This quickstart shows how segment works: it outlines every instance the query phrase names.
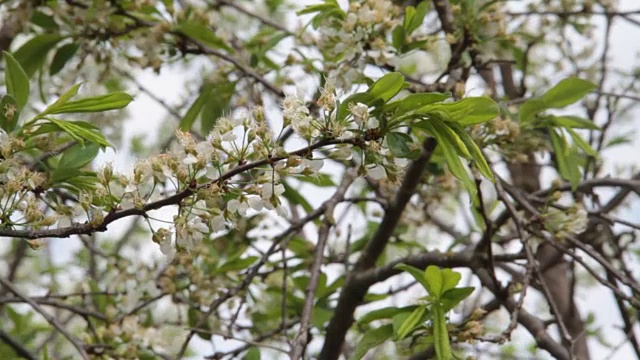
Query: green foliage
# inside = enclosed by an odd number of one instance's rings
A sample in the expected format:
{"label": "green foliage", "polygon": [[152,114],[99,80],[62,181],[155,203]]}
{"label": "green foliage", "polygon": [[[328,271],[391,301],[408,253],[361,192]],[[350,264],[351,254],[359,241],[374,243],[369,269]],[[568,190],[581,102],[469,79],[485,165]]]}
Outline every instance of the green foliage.
{"label": "green foliage", "polygon": [[28,41],[17,50],[13,54],[15,58],[21,65],[24,69],[28,77],[31,78],[44,64],[50,51],[61,41],[66,37],[56,34],[42,34],[34,37]]}
{"label": "green foliage", "polygon": [[[30,87],[28,77],[20,63],[10,54],[6,52],[2,52],[5,58],[5,63],[7,68],[5,72],[5,79],[8,95],[11,95],[15,99],[17,107],[17,113],[19,113],[24,107],[28,100]],[[5,108],[3,107],[2,111],[5,112]],[[17,121],[17,116],[15,118]]]}
{"label": "green foliage", "polygon": [[53,76],[60,72],[64,67],[73,57],[79,49],[79,45],[76,43],[69,43],[60,47],[56,52],[51,63],[49,71],[49,75]]}
{"label": "green foliage", "polygon": [[427,290],[429,305],[423,305],[415,309],[409,316],[405,318],[396,334],[397,337],[402,338],[408,335],[419,325],[424,321],[424,316],[429,306],[432,325],[432,331],[437,358],[440,360],[449,360],[453,357],[452,353],[447,325],[446,313],[465,299],[474,291],[474,287],[456,287],[461,278],[461,274],[450,269],[441,269],[435,266],[428,266],[424,271],[408,265],[400,264],[394,268],[407,272]]}
{"label": "green foliage", "polygon": [[590,92],[596,88],[596,85],[588,81],[573,77],[561,81],[556,85],[541,96],[527,100],[522,106],[519,113],[520,120],[523,124],[527,124],[533,121],[535,116],[549,109],[561,109],[578,101]]}
{"label": "green foliage", "polygon": [[233,52],[233,49],[220,38],[208,27],[202,24],[191,22],[186,22],[179,25],[175,28],[175,31],[184,35],[206,46],[210,46],[214,49],[222,49],[228,52]]}

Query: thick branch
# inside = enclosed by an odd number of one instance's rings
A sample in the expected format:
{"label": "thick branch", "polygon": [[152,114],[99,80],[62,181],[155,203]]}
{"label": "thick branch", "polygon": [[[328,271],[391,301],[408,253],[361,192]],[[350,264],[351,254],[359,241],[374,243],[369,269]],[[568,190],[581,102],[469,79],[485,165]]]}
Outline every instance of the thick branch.
{"label": "thick branch", "polygon": [[333,317],[328,325],[326,338],[319,357],[320,360],[334,360],[338,358],[347,332],[354,320],[354,311],[359,306],[368,290],[369,286],[356,281],[357,274],[374,266],[377,259],[384,250],[398,223],[404,209],[422,178],[423,173],[436,146],[436,141],[432,137],[424,141],[422,155],[411,164],[394,201],[387,210],[383,219],[378,229],[366,246],[355,266],[354,271],[348,278],[341,292]]}

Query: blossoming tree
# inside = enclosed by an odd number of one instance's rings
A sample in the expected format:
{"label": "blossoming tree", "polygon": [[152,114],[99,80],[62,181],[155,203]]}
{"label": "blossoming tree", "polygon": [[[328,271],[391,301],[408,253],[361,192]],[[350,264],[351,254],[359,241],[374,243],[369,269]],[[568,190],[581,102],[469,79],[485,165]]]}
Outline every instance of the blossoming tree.
{"label": "blossoming tree", "polygon": [[[308,358],[521,358],[513,353],[527,347],[532,357],[585,360],[621,351],[640,358],[640,343],[635,329],[640,293],[636,270],[640,176],[629,166],[614,171],[609,154],[619,146],[630,146],[632,138],[618,130],[638,102],[638,70],[618,68],[610,50],[612,34],[621,21],[638,27],[638,10],[625,11],[609,0],[528,1],[450,0],[416,1],[385,0],[319,1],[302,5],[281,0],[75,1],[1,1],[0,40],[3,87],[0,99],[0,352],[6,358],[180,359],[191,356],[213,359]],[[132,100],[147,96],[166,113],[158,138],[123,138],[126,115],[148,123],[147,115],[126,111]],[[160,77],[182,73],[184,84],[165,84],[177,94],[172,100],[162,99],[139,78],[149,68]],[[101,161],[100,153],[129,148],[135,161],[131,165]],[[607,299],[612,314],[588,312],[585,293]]]}

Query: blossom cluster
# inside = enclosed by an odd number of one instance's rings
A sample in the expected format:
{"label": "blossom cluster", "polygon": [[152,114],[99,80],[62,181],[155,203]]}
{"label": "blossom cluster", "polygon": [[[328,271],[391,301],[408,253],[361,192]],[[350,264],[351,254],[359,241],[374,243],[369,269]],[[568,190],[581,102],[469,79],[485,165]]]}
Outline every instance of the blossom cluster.
{"label": "blossom cluster", "polygon": [[396,51],[389,44],[392,29],[400,23],[398,16],[400,9],[389,0],[366,0],[350,2],[345,17],[330,17],[320,29],[314,45],[323,53],[325,66],[329,76],[334,77],[341,88],[348,88],[355,82],[361,79],[367,59],[372,59],[377,65],[385,65],[391,63],[396,56]]}
{"label": "blossom cluster", "polygon": [[[95,185],[76,191],[76,207],[61,201],[54,201],[52,206],[36,194],[52,192],[56,185],[48,180],[49,173],[30,168],[17,154],[25,144],[2,133],[0,168],[6,169],[0,177],[0,197],[3,201],[0,215],[12,222],[4,221],[4,226],[27,226],[33,228],[65,228],[84,220],[92,226],[101,227],[108,213],[135,209],[148,214],[154,203],[178,194],[185,195],[171,205],[178,205],[178,210],[171,221],[171,226],[157,228],[152,222],[148,221],[153,240],[165,254],[174,254],[177,249],[192,249],[212,235],[234,227],[237,220],[255,212],[271,210],[284,217],[288,213],[281,200],[286,188],[280,179],[292,176],[316,176],[328,158],[340,161],[351,160],[359,166],[360,174],[375,180],[390,180],[390,184],[398,179],[404,163],[391,153],[385,141],[380,119],[373,115],[373,109],[361,102],[349,103],[347,115],[337,119],[337,95],[332,80],[327,82],[317,103],[322,109],[320,116],[314,114],[302,99],[294,95],[287,96],[283,102],[284,126],[289,126],[308,143],[308,150],[287,151],[274,135],[261,108],[241,116],[219,118],[209,136],[202,140],[197,139],[189,133],[180,131],[176,133],[177,142],[166,153],[138,161],[130,174],[118,173],[111,164],[106,164],[95,173]],[[313,153],[316,148],[323,151],[322,155]]]}

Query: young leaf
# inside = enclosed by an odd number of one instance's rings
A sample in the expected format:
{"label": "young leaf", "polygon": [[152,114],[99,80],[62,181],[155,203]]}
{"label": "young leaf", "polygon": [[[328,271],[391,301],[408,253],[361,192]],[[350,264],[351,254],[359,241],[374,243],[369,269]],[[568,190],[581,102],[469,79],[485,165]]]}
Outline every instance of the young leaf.
{"label": "young leaf", "polygon": [[574,143],[585,152],[585,154],[595,157],[598,155],[597,151],[591,147],[589,143],[583,139],[580,135],[570,128],[566,128],[572,138]]}
{"label": "young leaf", "polygon": [[13,96],[17,104],[17,110],[21,111],[28,100],[30,88],[29,85],[29,78],[20,64],[12,55],[7,52],[3,52],[5,59],[6,67],[5,76],[5,80],[8,94]]}
{"label": "young leaf", "polygon": [[405,319],[398,329],[395,335],[397,340],[402,340],[408,335],[419,325],[420,325],[426,312],[426,306],[419,306]]}
{"label": "young leaf", "polygon": [[446,324],[445,312],[439,304],[432,304],[433,319],[432,317],[434,344],[438,360],[449,360],[452,358],[452,354],[449,336]]}
{"label": "young leaf", "polygon": [[415,9],[413,16],[412,15],[408,22],[405,14],[405,19],[402,26],[406,29],[406,33],[410,34],[421,26],[424,20],[424,18],[428,11],[430,2],[428,1],[421,1]]}
{"label": "young leaf", "polygon": [[231,259],[218,268],[212,273],[217,274],[222,274],[230,272],[242,270],[247,268],[254,263],[259,258],[255,256],[249,256],[245,258],[237,258]]}
{"label": "young leaf", "polygon": [[79,45],[76,43],[71,43],[63,45],[59,48],[53,58],[49,71],[50,76],[54,75],[61,71],[67,63],[75,54],[79,48]]}
{"label": "young leaf", "polygon": [[14,54],[15,59],[21,64],[29,79],[33,76],[37,70],[41,68],[45,61],[50,50],[54,48],[58,42],[65,38],[64,36],[53,34],[41,34],[43,35],[38,35],[33,38],[20,47]]}
{"label": "young leaf", "polygon": [[578,101],[598,87],[595,84],[589,81],[574,77],[570,77],[561,81],[544,94],[541,98],[547,107],[548,108],[563,108]]}
{"label": "young leaf", "polygon": [[80,87],[81,87],[82,83],[78,83],[65,92],[65,93],[52,104],[47,107],[40,115],[41,116],[45,115],[50,114],[59,109],[78,93]]}
{"label": "young leaf", "polygon": [[520,109],[520,122],[525,123],[532,121],[534,116],[548,109],[557,109],[565,107],[576,102],[581,99],[598,86],[588,81],[573,77],[561,81],[540,97],[533,98],[525,102]]}
{"label": "young leaf", "polygon": [[448,136],[440,127],[435,127],[435,119],[431,119],[414,124],[416,128],[424,129],[438,140],[438,147],[444,156],[449,170],[455,177],[462,181],[464,188],[468,191],[472,198],[476,198],[476,194],[477,190],[474,182],[467,171],[459,157],[459,148],[454,143],[456,142]]}
{"label": "young leaf", "polygon": [[600,130],[600,127],[595,124],[590,120],[575,116],[548,116],[546,119],[554,126],[569,128],[579,128],[595,130]]}
{"label": "young leaf", "polygon": [[332,187],[336,186],[335,182],[332,179],[331,175],[324,173],[317,173],[311,176],[303,176],[303,175],[294,177],[299,181],[309,183],[321,187]]}
{"label": "young leaf", "polygon": [[368,351],[382,344],[393,336],[393,327],[391,324],[387,324],[378,328],[371,329],[365,333],[358,343],[353,353],[349,359],[352,360],[359,360],[365,356]]}
{"label": "young leaf", "polygon": [[402,48],[406,40],[405,28],[399,25],[392,30],[392,45],[396,50],[400,51]]}
{"label": "young leaf", "polygon": [[412,266],[404,264],[399,264],[394,266],[394,269],[396,269],[407,272],[418,282],[430,293],[429,289],[430,285],[425,277],[425,273],[421,270]]}
{"label": "young leaf", "polygon": [[41,27],[46,30],[56,31],[60,28],[51,15],[47,15],[40,11],[35,11],[31,17],[30,21],[34,24]]}
{"label": "young leaf", "polygon": [[180,33],[188,37],[201,43],[202,45],[209,46],[216,49],[223,49],[229,52],[233,52],[233,49],[214,33],[209,27],[199,23],[193,23],[189,22],[180,24],[175,30]]}
{"label": "young leaf", "polygon": [[445,291],[441,297],[441,302],[444,312],[447,312],[452,309],[474,292],[474,287],[460,287],[458,288],[453,288]]}
{"label": "young leaf", "polygon": [[48,117],[44,119],[49,121],[61,130],[65,132],[83,146],[85,140],[98,145],[102,148],[110,146],[109,142],[106,139],[97,129],[96,127],[88,123],[80,121],[66,121]]}
{"label": "young leaf", "polygon": [[414,306],[398,307],[387,307],[371,311],[365,314],[357,320],[358,324],[363,325],[370,323],[375,320],[388,319],[400,313],[406,312],[407,313],[413,312],[418,305],[412,305]]}
{"label": "young leaf", "polygon": [[440,270],[440,275],[442,279],[442,293],[447,291],[456,287],[459,282],[461,278],[461,274],[452,270],[448,268],[443,268],[445,269]]}
{"label": "young leaf", "polygon": [[282,195],[289,201],[293,204],[302,206],[303,209],[307,212],[313,211],[313,207],[311,205],[298,191],[293,188],[286,182],[282,180],[282,183],[285,189],[284,193]]}
{"label": "young leaf", "polygon": [[212,86],[204,86],[202,91],[191,106],[179,124],[179,128],[183,131],[189,131],[192,127],[199,114],[200,114],[205,103],[208,99],[211,92]]}
{"label": "young leaf", "polygon": [[575,189],[580,181],[580,171],[578,167],[578,163],[575,152],[570,149],[563,134],[556,129],[550,128],[549,131],[551,138],[557,164],[558,164],[558,171],[563,178],[569,181],[573,189]]}
{"label": "young leaf", "polygon": [[444,122],[436,118],[428,120],[433,126],[439,136],[435,136],[437,137],[440,143],[445,142],[451,145],[455,148],[458,155],[463,157],[467,159],[472,159],[471,153],[464,142],[461,138],[449,125]]}
{"label": "young leaf", "polygon": [[259,348],[254,346],[253,345],[247,352],[243,358],[243,360],[261,360],[261,353]]}
{"label": "young leaf", "polygon": [[395,96],[404,86],[404,77],[401,73],[397,72],[393,72],[385,75],[372,84],[367,92],[375,98],[377,99],[381,99],[386,102]]}
{"label": "young leaf", "polygon": [[486,122],[493,119],[500,114],[500,109],[497,103],[487,97],[470,97],[452,103],[436,104],[427,105],[417,110],[415,114],[440,114],[442,120],[455,122],[459,123],[463,126],[467,126]]}
{"label": "young leaf", "polygon": [[67,102],[57,107],[52,111],[46,112],[49,114],[74,113],[91,112],[99,112],[124,108],[133,100],[132,96],[123,92],[116,92],[109,94],[86,98],[70,102]]}
{"label": "young leaf", "polygon": [[493,181],[494,177],[492,172],[482,152],[475,142],[467,132],[459,126],[450,126],[458,135],[465,144],[467,148],[470,152],[477,168],[484,177],[488,179]]}
{"label": "young leaf", "polygon": [[230,102],[235,91],[236,82],[227,82],[213,85],[212,89],[209,93],[201,114],[201,130],[203,134],[208,134],[213,128],[219,118],[229,111]]}
{"label": "young leaf", "polygon": [[386,140],[390,150],[394,156],[399,157],[406,157],[412,152],[408,145],[412,143],[412,138],[408,135],[404,133],[398,132],[390,132],[385,135]]}
{"label": "young leaf", "polygon": [[92,161],[98,154],[99,150],[99,146],[95,144],[91,143],[84,146],[78,144],[71,147],[67,149],[63,152],[63,155],[58,163],[58,169],[77,169],[81,168]]}
{"label": "young leaf", "polygon": [[418,93],[416,94],[411,94],[400,100],[391,102],[385,105],[383,109],[384,112],[395,112],[402,114],[418,109],[427,105],[443,101],[450,97],[450,94],[440,93]]}
{"label": "young leaf", "polygon": [[405,8],[405,12],[402,27],[406,30],[409,28],[412,21],[415,16],[416,12],[416,10],[414,6],[408,6]]}
{"label": "young leaf", "polygon": [[431,297],[435,299],[439,299],[442,293],[444,284],[443,283],[443,278],[440,270],[437,266],[431,265],[427,267],[424,273],[425,278],[427,283],[427,289]]}

